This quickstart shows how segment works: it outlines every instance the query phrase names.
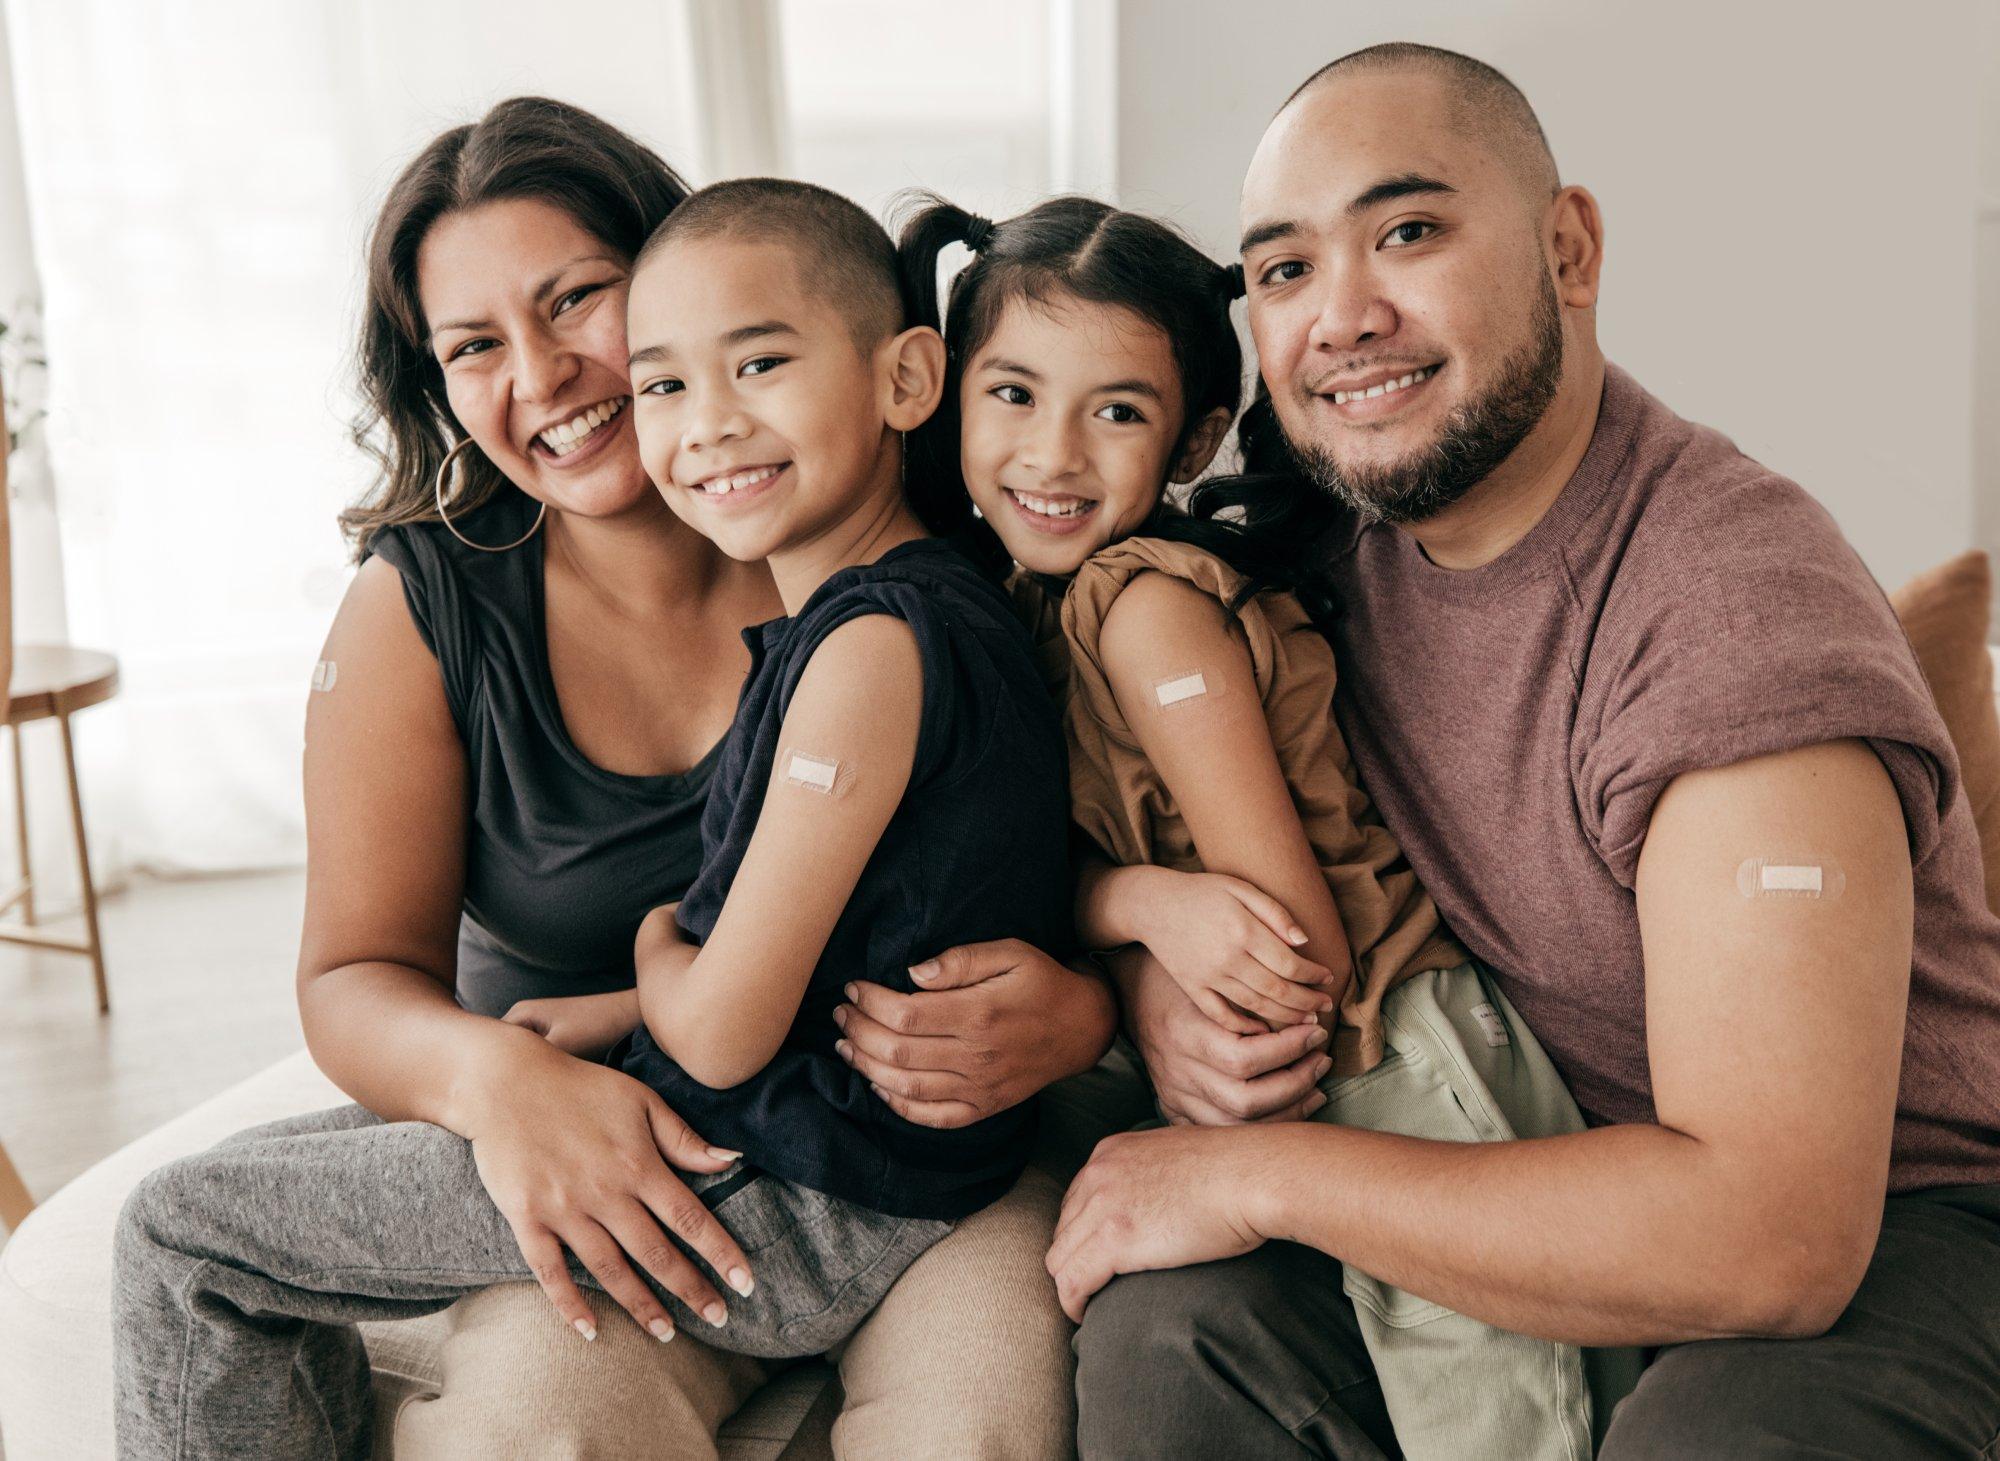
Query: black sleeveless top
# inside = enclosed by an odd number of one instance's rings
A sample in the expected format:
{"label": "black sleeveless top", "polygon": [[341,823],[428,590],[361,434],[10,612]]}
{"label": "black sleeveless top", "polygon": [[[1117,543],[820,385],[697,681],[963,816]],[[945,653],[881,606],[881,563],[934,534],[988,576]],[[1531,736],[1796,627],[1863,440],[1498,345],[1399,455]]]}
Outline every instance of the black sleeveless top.
{"label": "black sleeveless top", "polygon": [[[387,528],[368,548],[399,570],[415,625],[438,661],[447,700],[467,754],[470,802],[464,900],[456,974],[457,1000],[468,1010],[498,1017],[519,999],[599,993],[634,985],[633,949],[637,928],[649,910],[680,898],[702,866],[700,816],[720,746],[683,775],[629,776],[608,772],[589,761],[568,736],[550,674],[544,620],[543,536],[506,553],[488,553],[467,547],[438,524]],[[527,531],[537,504],[510,491],[455,523],[476,542],[510,543]]]}

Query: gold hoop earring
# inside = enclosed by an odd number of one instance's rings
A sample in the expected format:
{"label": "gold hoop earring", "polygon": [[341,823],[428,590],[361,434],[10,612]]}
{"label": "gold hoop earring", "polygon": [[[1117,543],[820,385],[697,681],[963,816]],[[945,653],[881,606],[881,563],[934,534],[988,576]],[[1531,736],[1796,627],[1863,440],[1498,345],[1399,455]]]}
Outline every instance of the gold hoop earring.
{"label": "gold hoop earring", "polygon": [[541,503],[539,511],[527,532],[512,543],[500,546],[485,545],[473,541],[460,532],[451,521],[445,507],[445,485],[453,464],[460,453],[473,444],[472,438],[466,437],[452,447],[441,464],[435,482],[435,500],[439,519],[456,538],[467,546],[479,551],[496,553],[509,551],[522,545],[532,538],[541,526],[547,510],[546,502]]}

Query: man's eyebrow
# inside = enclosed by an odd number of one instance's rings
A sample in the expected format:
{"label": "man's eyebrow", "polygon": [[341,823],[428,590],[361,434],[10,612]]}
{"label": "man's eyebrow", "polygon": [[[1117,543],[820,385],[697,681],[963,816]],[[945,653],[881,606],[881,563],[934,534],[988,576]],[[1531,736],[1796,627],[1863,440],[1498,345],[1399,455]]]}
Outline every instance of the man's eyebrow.
{"label": "man's eyebrow", "polygon": [[1455,194],[1456,189],[1443,181],[1416,173],[1406,173],[1377,182],[1355,197],[1344,210],[1348,217],[1355,218],[1382,203],[1410,196],[1441,194]]}
{"label": "man's eyebrow", "polygon": [[[1456,189],[1442,180],[1411,172],[1378,181],[1353,199],[1343,211],[1348,218],[1356,218],[1382,203],[1409,196],[1454,194]],[[1303,225],[1295,219],[1285,219],[1259,223],[1245,232],[1239,246],[1239,253],[1246,256],[1262,245],[1292,237],[1303,231]]]}
{"label": "man's eyebrow", "polygon": [[[618,264],[622,261],[606,253],[588,253],[569,260],[541,280],[531,292],[531,298],[538,303],[545,301],[569,271],[581,263],[594,262]],[[491,321],[483,318],[475,319],[470,318],[443,322],[433,325],[428,333],[431,340],[447,330],[477,330],[491,328]]]}

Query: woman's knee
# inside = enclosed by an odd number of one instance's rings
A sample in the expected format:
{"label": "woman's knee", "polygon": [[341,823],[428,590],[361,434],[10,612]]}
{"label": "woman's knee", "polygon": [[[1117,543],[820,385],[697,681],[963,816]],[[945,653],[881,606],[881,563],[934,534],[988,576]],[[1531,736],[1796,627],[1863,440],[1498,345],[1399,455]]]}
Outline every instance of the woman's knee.
{"label": "woman's knee", "polygon": [[538,1285],[511,1282],[470,1295],[452,1307],[437,1358],[435,1386],[405,1402],[395,1417],[395,1454],[403,1461],[439,1461],[498,1456],[532,1456],[567,1461],[601,1458],[633,1461],[713,1461],[716,1429],[762,1383],[766,1373],[756,1361],[716,1351],[683,1334],[664,1346],[640,1329],[615,1303],[596,1289],[583,1291],[597,1320],[598,1338],[589,1343],[565,1325]]}

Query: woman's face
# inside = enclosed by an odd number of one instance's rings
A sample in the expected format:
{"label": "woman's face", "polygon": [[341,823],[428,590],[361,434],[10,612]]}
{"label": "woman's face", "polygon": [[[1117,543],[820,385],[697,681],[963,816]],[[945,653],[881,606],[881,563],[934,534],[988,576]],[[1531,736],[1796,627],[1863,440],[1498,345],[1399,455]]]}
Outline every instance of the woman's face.
{"label": "woman's face", "polygon": [[535,199],[497,201],[443,217],[432,226],[417,252],[418,291],[433,354],[443,372],[450,407],[460,426],[503,474],[526,493],[561,510],[599,518],[660,505],[641,465],[629,410],[625,308],[629,263],[560,209]]}

